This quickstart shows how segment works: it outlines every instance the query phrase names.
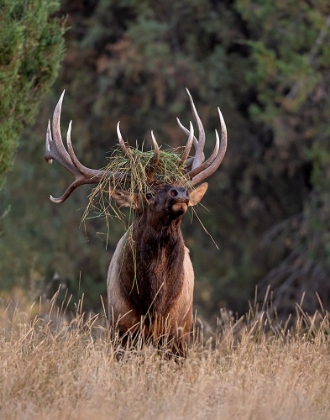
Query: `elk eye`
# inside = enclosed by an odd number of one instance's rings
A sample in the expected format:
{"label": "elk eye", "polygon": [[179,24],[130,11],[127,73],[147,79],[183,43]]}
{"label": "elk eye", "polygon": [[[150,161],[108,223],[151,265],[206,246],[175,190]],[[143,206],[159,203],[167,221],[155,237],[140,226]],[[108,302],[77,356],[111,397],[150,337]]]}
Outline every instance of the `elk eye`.
{"label": "elk eye", "polygon": [[152,194],[151,193],[147,193],[146,196],[147,200],[151,199],[152,198]]}

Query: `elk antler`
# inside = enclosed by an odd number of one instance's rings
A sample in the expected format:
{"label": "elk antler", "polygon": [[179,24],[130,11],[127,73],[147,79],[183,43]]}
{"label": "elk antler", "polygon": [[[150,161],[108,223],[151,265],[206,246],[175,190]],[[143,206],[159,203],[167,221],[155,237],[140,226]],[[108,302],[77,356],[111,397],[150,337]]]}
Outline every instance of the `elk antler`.
{"label": "elk antler", "polygon": [[[86,184],[94,184],[99,182],[106,177],[111,181],[125,182],[130,180],[130,174],[122,172],[112,172],[108,170],[96,170],[88,168],[80,163],[74,152],[71,140],[71,133],[72,121],[70,122],[67,133],[67,149],[64,147],[61,135],[60,122],[62,103],[65,91],[64,90],[55,108],[51,125],[49,120],[46,134],[45,157],[46,161],[51,164],[53,159],[59,163],[73,175],[75,179],[67,188],[61,197],[57,198],[50,196],[51,201],[55,203],[61,203],[66,200],[75,189],[80,186]],[[190,169],[188,174],[192,181],[193,185],[195,185],[214,173],[221,163],[225,154],[227,145],[227,130],[221,113],[219,107],[218,109],[221,126],[221,142],[219,142],[219,137],[216,129],[216,142],[214,150],[210,157],[205,162],[205,157],[203,151],[205,143],[205,132],[201,121],[196,109],[190,93],[187,88],[194,118],[198,126],[199,134],[198,141],[194,135],[194,131],[192,123],[190,121],[190,130],[184,127],[178,118],[177,120],[180,127],[189,137],[187,143],[179,161],[179,166],[185,165],[186,169]],[[146,174],[150,180],[160,160],[160,150],[152,130],[151,135],[154,148],[154,157]],[[127,148],[121,134],[118,121],[117,128],[118,141],[124,155],[129,158],[132,156],[129,148]],[[191,158],[187,159],[191,149],[194,144],[195,152],[195,156]]]}
{"label": "elk antler", "polygon": [[[51,165],[53,158],[73,175],[75,179],[69,186],[61,197],[57,198],[50,196],[50,200],[55,203],[61,203],[66,200],[75,189],[80,186],[86,184],[94,184],[99,182],[106,177],[112,181],[118,180],[119,182],[125,182],[130,180],[130,174],[125,172],[112,172],[108,170],[96,170],[88,168],[81,163],[76,156],[72,146],[71,137],[71,133],[72,121],[70,122],[67,133],[67,149],[64,147],[61,135],[60,122],[62,103],[65,91],[64,90],[55,108],[53,116],[52,125],[48,124],[46,136],[45,153],[45,160]],[[150,165],[150,168],[147,174],[150,179],[159,162],[159,147],[152,131],[151,134],[154,147],[154,157]],[[131,153],[129,148],[127,148],[121,134],[119,126],[120,122],[118,122],[117,129],[118,141],[123,154],[130,159]]]}
{"label": "elk antler", "polygon": [[[192,124],[190,120],[190,131],[187,130],[187,131],[189,134],[189,136],[184,150],[182,154],[181,155],[179,163],[179,167],[185,164],[190,152],[194,139],[195,139],[194,134],[194,129]],[[181,124],[178,118],[177,119],[178,123]],[[185,128],[183,129],[186,130]]]}
{"label": "elk antler", "polygon": [[122,173],[114,173],[104,170],[96,170],[85,167],[77,158],[73,149],[71,139],[71,133],[72,121],[70,122],[67,133],[67,151],[64,146],[61,135],[60,122],[62,103],[65,91],[64,90],[55,108],[52,123],[52,130],[49,121],[46,134],[45,155],[45,160],[51,164],[53,159],[54,159],[66,169],[75,177],[75,181],[72,182],[61,197],[57,198],[50,196],[50,200],[55,203],[61,203],[67,199],[73,191],[73,190],[82,185],[87,184],[95,184],[105,177],[107,177],[112,180],[123,178],[124,174]]}
{"label": "elk antler", "polygon": [[[191,168],[188,174],[194,186],[204,180],[215,172],[220,165],[226,152],[227,146],[227,129],[221,112],[218,107],[218,111],[221,125],[221,143],[219,140],[219,136],[217,130],[215,130],[216,138],[216,143],[213,151],[210,157],[205,162],[205,157],[203,151],[205,144],[205,132],[200,118],[198,114],[191,95],[188,89],[186,89],[189,97],[194,118],[198,126],[199,134],[199,139],[192,135],[195,152],[195,156],[187,160],[185,166],[187,169]],[[190,132],[186,127],[185,128],[177,117],[178,126],[187,134],[191,134],[192,131],[190,126]]]}

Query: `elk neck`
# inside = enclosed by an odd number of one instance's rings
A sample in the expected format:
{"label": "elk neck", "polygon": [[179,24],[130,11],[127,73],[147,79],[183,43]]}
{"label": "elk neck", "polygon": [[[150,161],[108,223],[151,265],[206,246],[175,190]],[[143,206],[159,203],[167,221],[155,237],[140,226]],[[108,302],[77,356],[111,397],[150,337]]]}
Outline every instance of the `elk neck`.
{"label": "elk neck", "polygon": [[128,239],[131,243],[126,248],[124,258],[122,282],[125,292],[126,297],[134,306],[136,311],[142,315],[148,314],[149,315],[165,316],[182,289],[184,272],[183,265],[185,250],[182,233],[180,228],[182,216],[171,220],[170,216],[166,220],[162,219],[162,224],[153,223],[153,220],[148,219],[148,215],[144,213],[136,218],[130,230]]}

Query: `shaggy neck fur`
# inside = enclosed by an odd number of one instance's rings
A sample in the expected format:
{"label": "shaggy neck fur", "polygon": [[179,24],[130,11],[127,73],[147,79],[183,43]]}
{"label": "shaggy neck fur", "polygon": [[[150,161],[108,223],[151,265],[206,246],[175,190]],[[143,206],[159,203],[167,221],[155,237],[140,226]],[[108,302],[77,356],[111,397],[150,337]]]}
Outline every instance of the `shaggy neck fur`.
{"label": "shaggy neck fur", "polygon": [[184,242],[180,228],[182,216],[174,218],[169,215],[162,219],[162,227],[149,214],[141,214],[134,222],[129,233],[124,253],[121,279],[126,298],[132,305],[139,315],[160,316],[166,316],[172,304],[181,291],[183,283]]}

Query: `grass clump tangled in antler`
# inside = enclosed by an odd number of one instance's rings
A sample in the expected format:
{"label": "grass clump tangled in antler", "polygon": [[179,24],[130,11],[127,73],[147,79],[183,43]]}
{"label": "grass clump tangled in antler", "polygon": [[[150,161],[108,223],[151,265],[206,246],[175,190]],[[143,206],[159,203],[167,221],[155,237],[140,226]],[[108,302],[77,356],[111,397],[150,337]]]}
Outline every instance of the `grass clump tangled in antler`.
{"label": "grass clump tangled in antler", "polygon": [[102,179],[93,190],[89,197],[89,202],[85,210],[83,217],[84,222],[92,211],[98,217],[105,217],[108,225],[108,220],[114,217],[120,220],[126,229],[132,220],[130,216],[127,224],[124,214],[116,203],[113,197],[114,191],[119,190],[124,191],[132,197],[136,194],[144,195],[152,191],[154,185],[165,184],[173,184],[185,187],[189,190],[193,189],[193,185],[183,165],[180,165],[180,156],[175,150],[159,151],[159,161],[153,168],[154,150],[142,151],[136,148],[127,146],[128,154],[124,155],[119,147],[114,150],[109,158],[109,164],[104,168],[108,173],[119,174],[114,179],[106,175]]}

